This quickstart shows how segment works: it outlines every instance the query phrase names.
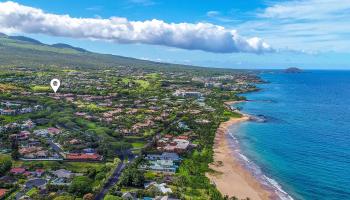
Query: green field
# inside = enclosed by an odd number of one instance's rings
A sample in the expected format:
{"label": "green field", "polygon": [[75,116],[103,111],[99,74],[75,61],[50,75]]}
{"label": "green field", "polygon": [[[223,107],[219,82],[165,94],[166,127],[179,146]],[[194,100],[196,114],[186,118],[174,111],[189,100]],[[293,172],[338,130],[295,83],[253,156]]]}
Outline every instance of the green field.
{"label": "green field", "polygon": [[96,169],[97,171],[101,169],[105,164],[103,163],[98,163],[78,162],[69,162],[49,161],[14,161],[13,166],[18,167],[30,167],[28,168],[35,167],[42,168],[46,170],[54,170],[62,168],[78,173],[83,173],[87,171],[87,169],[92,168]]}
{"label": "green field", "polygon": [[49,92],[51,90],[50,86],[39,85],[35,85],[34,87],[33,85],[31,89],[35,92]]}

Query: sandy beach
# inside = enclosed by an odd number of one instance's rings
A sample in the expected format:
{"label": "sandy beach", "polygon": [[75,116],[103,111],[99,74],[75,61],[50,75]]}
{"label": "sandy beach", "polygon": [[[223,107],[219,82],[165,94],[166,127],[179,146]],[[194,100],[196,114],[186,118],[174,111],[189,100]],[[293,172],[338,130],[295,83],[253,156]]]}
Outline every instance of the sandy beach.
{"label": "sandy beach", "polygon": [[219,127],[216,134],[214,145],[214,162],[210,164],[210,168],[214,170],[214,173],[206,173],[207,177],[214,183],[218,189],[223,195],[234,196],[238,197],[240,199],[249,197],[252,200],[264,200],[271,199],[273,195],[272,196],[271,192],[263,188],[261,184],[254,178],[250,172],[243,168],[238,160],[234,156],[227,137],[229,127],[235,124],[249,120],[249,116],[244,116],[240,118],[233,118],[226,122],[223,122]]}

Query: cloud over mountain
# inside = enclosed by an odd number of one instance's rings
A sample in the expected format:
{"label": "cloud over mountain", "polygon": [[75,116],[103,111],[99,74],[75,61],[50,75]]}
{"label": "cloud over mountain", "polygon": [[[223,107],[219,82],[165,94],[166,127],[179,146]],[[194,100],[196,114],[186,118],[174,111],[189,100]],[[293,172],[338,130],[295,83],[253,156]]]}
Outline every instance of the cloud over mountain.
{"label": "cloud over mountain", "polygon": [[106,40],[118,43],[139,43],[157,45],[161,45],[191,50],[201,50],[210,52],[221,53],[246,52],[251,53],[261,53],[274,51],[271,47],[261,39],[256,37],[250,38],[246,38],[239,35],[236,30],[227,29],[227,28],[208,23],[167,23],[161,20],[156,19],[143,21],[130,21],[126,18],[112,17],[108,19],[84,18],[75,18],[68,15],[60,15],[47,13],[40,9],[21,5],[14,2],[9,1],[0,3],[0,31],[5,32],[38,33],[56,36],[102,40]]}

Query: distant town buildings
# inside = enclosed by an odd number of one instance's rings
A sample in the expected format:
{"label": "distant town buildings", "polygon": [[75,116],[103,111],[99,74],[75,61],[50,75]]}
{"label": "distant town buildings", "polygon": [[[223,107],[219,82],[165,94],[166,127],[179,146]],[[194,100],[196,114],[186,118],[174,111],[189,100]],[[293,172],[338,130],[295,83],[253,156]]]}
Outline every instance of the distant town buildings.
{"label": "distant town buildings", "polygon": [[174,96],[181,97],[195,97],[197,98],[202,97],[202,93],[195,91],[188,91],[180,90],[176,90],[173,94]]}

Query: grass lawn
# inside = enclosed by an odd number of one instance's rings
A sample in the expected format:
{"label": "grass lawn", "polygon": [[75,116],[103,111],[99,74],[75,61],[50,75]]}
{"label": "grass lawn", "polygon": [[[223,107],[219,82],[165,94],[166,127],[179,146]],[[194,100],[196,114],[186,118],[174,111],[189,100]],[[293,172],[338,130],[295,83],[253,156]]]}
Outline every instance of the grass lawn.
{"label": "grass lawn", "polygon": [[141,148],[145,146],[145,142],[133,142],[132,144],[133,148]]}
{"label": "grass lawn", "polygon": [[16,122],[22,120],[28,119],[31,114],[29,112],[28,114],[24,114],[20,115],[12,116],[1,115],[0,117],[1,121],[3,121],[5,123],[9,123]]}
{"label": "grass lawn", "polygon": [[0,155],[0,159],[1,161],[6,160],[11,160],[11,157],[9,155],[1,154]]}
{"label": "grass lawn", "polygon": [[13,161],[13,166],[18,167],[24,166],[25,167],[32,167],[43,168],[46,170],[54,170],[62,168],[78,173],[82,173],[86,172],[86,170],[90,168],[94,168],[97,170],[101,169],[105,164],[103,163],[97,163],[77,162],[68,162],[48,161]]}
{"label": "grass lawn", "polygon": [[38,72],[35,74],[39,77],[43,77],[48,75],[48,73],[46,72]]}
{"label": "grass lawn", "polygon": [[145,138],[141,136],[125,136],[123,137],[129,141],[130,140],[141,140]]}
{"label": "grass lawn", "polygon": [[125,193],[126,192],[130,192],[139,190],[139,188],[129,187],[123,187],[122,189],[121,187],[121,192]]}
{"label": "grass lawn", "polygon": [[26,195],[31,196],[34,194],[38,193],[38,189],[34,188],[33,188],[27,192]]}
{"label": "grass lawn", "polygon": [[147,78],[156,79],[160,78],[160,75],[157,73],[150,73],[152,74],[147,74],[146,76]]}
{"label": "grass lawn", "polygon": [[79,172],[81,173],[86,172],[87,169],[91,168],[95,168],[97,171],[101,169],[105,164],[103,163],[95,163],[79,162],[65,162],[64,165],[68,170]]}
{"label": "grass lawn", "polygon": [[242,115],[238,113],[234,112],[228,111],[225,110],[223,114],[224,117],[229,117],[238,118],[242,117]]}
{"label": "grass lawn", "polygon": [[63,70],[63,72],[79,72],[76,70],[70,69],[67,69]]}
{"label": "grass lawn", "polygon": [[83,109],[87,109],[89,111],[96,112],[103,111],[107,111],[108,109],[108,108],[101,106],[99,106],[93,103],[88,103],[78,100],[77,103],[78,107]]}
{"label": "grass lawn", "polygon": [[128,84],[131,80],[128,78],[123,78],[122,81],[124,84]]}
{"label": "grass lawn", "polygon": [[150,85],[151,84],[147,81],[143,80],[135,80],[134,82],[138,84],[139,84],[142,89],[148,89]]}
{"label": "grass lawn", "polygon": [[148,130],[146,130],[143,135],[145,137],[153,136],[155,133],[156,132],[152,129]]}
{"label": "grass lawn", "polygon": [[135,149],[137,150],[132,150],[131,152],[136,155],[140,154],[141,153],[141,149]]}
{"label": "grass lawn", "polygon": [[51,90],[50,86],[48,85],[49,86],[41,85],[34,85],[36,86],[32,86],[31,89],[35,92],[47,92]]}
{"label": "grass lawn", "polygon": [[146,180],[155,180],[155,179],[164,177],[163,174],[155,172],[150,171],[146,171],[144,175]]}
{"label": "grass lawn", "polygon": [[23,89],[16,86],[9,84],[0,84],[0,92],[10,92],[16,90],[21,90]]}

